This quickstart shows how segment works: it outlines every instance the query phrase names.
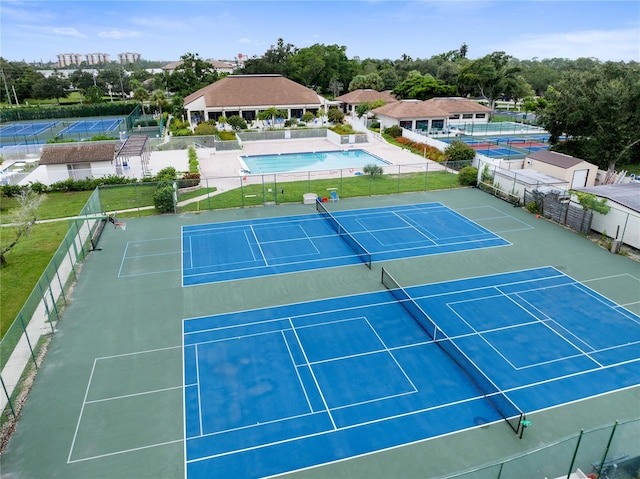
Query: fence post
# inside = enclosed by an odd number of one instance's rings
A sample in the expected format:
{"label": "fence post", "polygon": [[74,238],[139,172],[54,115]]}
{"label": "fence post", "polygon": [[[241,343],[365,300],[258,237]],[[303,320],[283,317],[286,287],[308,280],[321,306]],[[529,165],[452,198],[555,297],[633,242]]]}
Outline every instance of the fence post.
{"label": "fence post", "polygon": [[0,381],[2,385],[5,395],[7,399],[7,403],[9,406],[11,410],[13,416],[15,419],[16,415],[15,410],[9,394],[4,382],[1,376],[0,377]]}
{"label": "fence post", "polygon": [[613,438],[618,424],[618,421],[616,421],[613,426],[613,428],[608,442],[605,448],[605,450],[597,472],[597,479],[599,479],[601,475],[604,464],[606,462],[606,458],[608,454]]}
{"label": "fence post", "polygon": [[38,369],[38,366],[36,358],[29,337],[24,321],[22,314],[21,312],[19,316],[23,330],[26,341],[29,348],[31,357],[36,369]]}
{"label": "fence post", "polygon": [[585,430],[580,430],[577,443],[574,452],[567,475],[567,479],[569,479],[572,473],[572,472],[578,452],[580,444],[584,431]]}

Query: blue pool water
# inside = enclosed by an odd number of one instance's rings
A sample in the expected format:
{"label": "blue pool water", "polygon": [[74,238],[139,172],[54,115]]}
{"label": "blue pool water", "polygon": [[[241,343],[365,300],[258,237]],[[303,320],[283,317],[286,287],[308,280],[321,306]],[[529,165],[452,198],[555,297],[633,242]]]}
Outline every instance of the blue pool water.
{"label": "blue pool water", "polygon": [[332,151],[297,153],[286,154],[239,156],[243,171],[250,174],[279,173],[297,171],[314,171],[336,169],[362,168],[366,165],[371,164],[382,166],[392,164],[361,149],[345,151]]}

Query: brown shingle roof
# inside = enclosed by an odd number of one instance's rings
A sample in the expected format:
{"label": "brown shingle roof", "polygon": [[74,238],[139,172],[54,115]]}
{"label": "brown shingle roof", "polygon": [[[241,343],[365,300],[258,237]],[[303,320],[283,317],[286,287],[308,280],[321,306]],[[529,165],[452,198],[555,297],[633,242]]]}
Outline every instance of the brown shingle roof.
{"label": "brown shingle roof", "polygon": [[425,101],[435,105],[439,108],[445,110],[450,114],[473,113],[490,113],[491,109],[474,101],[459,97],[435,97]]}
{"label": "brown shingle roof", "polygon": [[184,100],[185,106],[199,98],[204,96],[205,106],[209,108],[222,107],[234,107],[255,106],[268,108],[273,106],[290,105],[318,105],[322,102],[316,92],[309,88],[303,86],[280,75],[268,75],[230,75],[187,96]]}
{"label": "brown shingle roof", "polygon": [[547,150],[539,150],[528,155],[529,158],[548,164],[564,168],[570,168],[586,160]]}
{"label": "brown shingle roof", "polygon": [[380,92],[372,89],[359,89],[337,97],[334,100],[349,104],[358,104],[366,102],[374,102],[378,100],[382,100],[386,103],[389,103],[398,101],[396,97],[392,95],[390,91],[384,91]]}
{"label": "brown shingle roof", "polygon": [[81,144],[73,144],[61,146],[57,145],[52,145],[44,146],[39,163],[41,165],[80,163],[106,161],[113,162],[116,149],[116,143],[83,143]]}
{"label": "brown shingle roof", "polygon": [[403,100],[384,105],[384,106],[371,110],[371,113],[397,119],[412,119],[435,118],[445,118],[449,116],[449,112],[440,108],[432,103],[414,100]]}

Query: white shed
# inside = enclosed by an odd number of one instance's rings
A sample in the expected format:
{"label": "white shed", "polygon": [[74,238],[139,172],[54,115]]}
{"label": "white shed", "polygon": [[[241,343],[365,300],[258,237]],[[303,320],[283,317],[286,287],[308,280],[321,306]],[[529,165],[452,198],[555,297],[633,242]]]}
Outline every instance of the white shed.
{"label": "white shed", "polygon": [[546,150],[539,150],[528,155],[524,163],[524,168],[536,170],[544,174],[567,181],[571,189],[594,186],[598,170],[597,165],[592,164],[584,160],[560,153]]}

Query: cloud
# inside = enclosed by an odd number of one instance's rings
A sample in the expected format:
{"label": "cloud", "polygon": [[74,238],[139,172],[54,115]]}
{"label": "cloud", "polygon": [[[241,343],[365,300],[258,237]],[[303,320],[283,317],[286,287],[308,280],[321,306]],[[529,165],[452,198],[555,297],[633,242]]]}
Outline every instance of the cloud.
{"label": "cloud", "polygon": [[98,37],[103,38],[107,38],[119,40],[120,39],[139,37],[141,36],[139,32],[127,30],[110,30],[106,31],[102,31],[98,33]]}
{"label": "cloud", "polygon": [[60,35],[73,37],[78,38],[86,38],[86,36],[73,27],[53,27],[52,29],[53,33]]}
{"label": "cloud", "polygon": [[249,44],[253,43],[252,42],[249,38],[242,38],[238,40],[238,43]]}

